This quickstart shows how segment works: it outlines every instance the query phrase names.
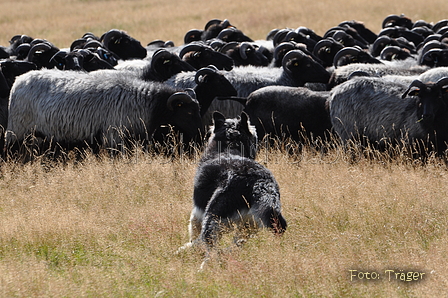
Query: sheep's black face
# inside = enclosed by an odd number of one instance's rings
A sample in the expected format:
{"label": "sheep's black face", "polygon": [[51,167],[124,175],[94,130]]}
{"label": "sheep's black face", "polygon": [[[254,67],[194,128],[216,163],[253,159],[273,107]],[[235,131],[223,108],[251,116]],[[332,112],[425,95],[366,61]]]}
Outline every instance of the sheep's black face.
{"label": "sheep's black face", "polygon": [[[170,56],[165,56],[161,59],[153,59],[151,63],[153,64],[152,67],[153,73],[158,81],[164,81],[168,79],[174,75],[183,71],[192,71],[197,70],[188,63],[182,60],[175,54],[168,55]],[[145,77],[150,76],[145,73]],[[145,70],[148,71],[150,70]]]}
{"label": "sheep's black face", "polygon": [[220,112],[215,112],[213,115],[214,125],[212,128],[212,133],[209,139],[209,141],[206,154],[215,154],[226,153],[238,155],[254,159],[257,151],[257,136],[254,127],[250,125],[247,114],[243,112],[239,118],[233,119],[226,119]]}
{"label": "sheep's black face", "polygon": [[139,41],[131,37],[127,36],[123,36],[115,39],[112,39],[107,46],[108,49],[117,55],[122,59],[125,60],[137,58],[142,59],[146,57],[147,53],[146,49],[143,47]]}
{"label": "sheep's black face", "polygon": [[197,134],[202,134],[203,130],[203,126],[202,121],[199,110],[199,104],[195,101],[187,103],[182,101],[178,101],[173,104],[172,124],[184,135],[184,141],[187,142],[193,139]]}
{"label": "sheep's black face", "polygon": [[204,48],[200,51],[195,51],[189,52],[184,55],[182,59],[196,69],[198,69],[212,65],[221,70],[225,69],[225,70],[229,71],[233,69],[234,64],[233,59],[226,55],[222,53],[215,51],[211,49]]}
{"label": "sheep's black face", "polygon": [[38,69],[34,63],[26,61],[14,60],[5,60],[0,64],[1,70],[5,76],[10,87],[12,86],[14,82],[16,77],[29,71]]}
{"label": "sheep's black face", "polygon": [[417,104],[417,108],[418,122],[424,125],[432,125],[440,112],[446,111],[447,106],[448,94],[448,86],[437,86],[437,84],[423,84],[417,87],[416,86],[411,88],[408,94],[410,96],[418,96]]}
{"label": "sheep's black face", "polygon": [[304,56],[296,58],[290,59],[290,61],[286,54],[283,60],[289,60],[283,63],[284,67],[296,78],[300,85],[301,85],[307,82],[311,82],[328,83],[330,77],[330,73],[319,63],[313,59],[309,56]]}
{"label": "sheep's black face", "polygon": [[333,65],[333,60],[336,53],[344,47],[343,45],[338,42],[333,42],[330,46],[326,46],[319,49],[316,54],[318,58],[322,61],[324,67],[329,67]]}
{"label": "sheep's black face", "polygon": [[208,90],[219,97],[226,97],[237,96],[237,91],[231,83],[227,79],[223,74],[217,73],[210,73],[203,76],[200,80],[197,88],[211,89],[213,90]]}

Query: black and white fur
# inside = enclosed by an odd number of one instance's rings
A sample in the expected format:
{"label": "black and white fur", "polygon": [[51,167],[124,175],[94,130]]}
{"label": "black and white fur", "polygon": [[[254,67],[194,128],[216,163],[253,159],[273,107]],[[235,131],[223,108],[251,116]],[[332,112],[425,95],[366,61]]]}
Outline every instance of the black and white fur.
{"label": "black and white fur", "polygon": [[257,149],[257,136],[254,127],[250,125],[247,114],[243,112],[240,117],[233,119],[226,119],[220,112],[214,112],[213,117],[214,124],[211,128],[211,133],[207,147],[199,163],[194,183],[193,204],[189,227],[190,241],[180,249],[195,245],[204,245],[208,254],[220,239],[224,230],[236,228],[237,232],[235,238],[237,244],[245,240],[244,238],[264,227],[270,229],[277,234],[281,234],[285,231],[287,224],[281,213],[280,195],[279,186],[271,172],[266,168],[254,160]]}

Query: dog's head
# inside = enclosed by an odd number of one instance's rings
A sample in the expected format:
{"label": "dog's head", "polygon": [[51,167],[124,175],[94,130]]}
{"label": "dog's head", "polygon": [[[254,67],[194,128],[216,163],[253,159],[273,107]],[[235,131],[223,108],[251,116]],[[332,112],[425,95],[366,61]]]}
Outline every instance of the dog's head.
{"label": "dog's head", "polygon": [[226,152],[232,154],[254,159],[257,151],[257,136],[255,127],[250,124],[248,115],[244,112],[242,112],[241,116],[233,119],[227,119],[219,112],[213,112],[213,124],[210,129],[210,135],[207,147],[207,153],[209,154]]}

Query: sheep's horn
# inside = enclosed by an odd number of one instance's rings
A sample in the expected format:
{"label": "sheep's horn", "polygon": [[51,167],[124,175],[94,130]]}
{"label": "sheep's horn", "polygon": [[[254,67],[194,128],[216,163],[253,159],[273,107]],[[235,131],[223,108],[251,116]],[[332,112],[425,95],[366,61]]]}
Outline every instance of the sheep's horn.
{"label": "sheep's horn", "polygon": [[386,27],[390,26],[390,25],[392,21],[396,21],[400,19],[400,16],[396,15],[390,15],[388,16],[383,20],[382,24],[382,28],[386,28]]}
{"label": "sheep's horn", "polygon": [[330,47],[335,43],[334,39],[330,38],[325,38],[316,43],[316,44],[313,50],[313,55],[318,56],[318,53],[320,49],[326,47]]}
{"label": "sheep's horn", "polygon": [[173,104],[176,102],[180,102],[187,103],[196,102],[197,104],[197,100],[193,98],[186,92],[176,92],[169,97],[167,101],[167,107],[169,110],[173,110],[174,109]]}
{"label": "sheep's horn", "polygon": [[22,38],[23,35],[16,35],[14,36],[13,36],[9,42],[11,44],[18,40]]}
{"label": "sheep's horn", "polygon": [[49,42],[43,39],[33,39],[30,43],[31,46],[33,46],[37,44],[44,43],[50,44],[49,43]]}
{"label": "sheep's horn", "polygon": [[205,26],[204,30],[206,30],[211,26],[216,24],[220,24],[222,21],[219,19],[213,19],[209,21],[208,21]]}
{"label": "sheep's horn", "polygon": [[444,87],[442,86],[448,85],[448,77],[444,77],[440,79],[436,82],[436,84],[435,85],[439,87]]}
{"label": "sheep's horn", "polygon": [[282,42],[284,41],[284,39],[286,36],[291,30],[292,29],[281,29],[274,35],[273,40],[273,45],[276,46]]}
{"label": "sheep's horn", "polygon": [[168,51],[163,49],[158,49],[153,55],[151,61],[151,65],[150,67],[152,71],[157,72],[154,68],[156,64],[155,61],[157,61],[161,59],[172,59],[173,54]]}
{"label": "sheep's horn", "polygon": [[288,62],[293,59],[297,59],[299,60],[307,56],[303,51],[299,50],[291,50],[283,57],[282,62],[282,67],[287,70],[288,68]]}
{"label": "sheep's horn", "polygon": [[333,62],[334,67],[337,68],[338,65],[337,65],[340,58],[346,55],[357,55],[359,54],[361,50],[355,47],[346,47],[338,51],[334,57]]}
{"label": "sheep's horn", "polygon": [[380,55],[380,59],[384,60],[388,60],[387,58],[391,55],[398,54],[396,53],[400,52],[401,48],[397,46],[387,46],[381,51]]}
{"label": "sheep's horn", "polygon": [[201,40],[201,36],[204,31],[199,29],[191,29],[185,34],[184,39],[184,44],[189,44],[190,42],[197,41]]}
{"label": "sheep's horn", "polygon": [[189,44],[185,46],[180,50],[179,57],[182,59],[185,54],[191,51],[199,51],[203,50],[204,46],[197,44]]}
{"label": "sheep's horn", "polygon": [[337,32],[336,30],[332,36],[333,39],[337,41],[342,40],[348,36],[349,34],[348,35],[345,31],[341,30],[337,30]]}
{"label": "sheep's horn", "polygon": [[221,47],[220,52],[225,54],[228,50],[236,48],[239,44],[238,42],[234,41],[226,43],[223,47],[222,45],[222,49]]}
{"label": "sheep's horn", "polygon": [[430,50],[435,49],[441,49],[447,47],[443,43],[437,40],[432,40],[426,43],[425,43],[420,52],[420,56],[424,57],[423,56]]}
{"label": "sheep's horn", "polygon": [[[425,61],[434,61],[436,56],[438,58],[443,50],[438,48],[434,48],[427,51],[426,52],[421,58],[419,62],[420,62],[421,65],[423,65]],[[434,66],[436,66],[435,64]]]}
{"label": "sheep's horn", "polygon": [[273,39],[275,35],[280,29],[274,28],[276,29],[272,29],[268,34],[267,33],[266,40],[273,40]]}
{"label": "sheep's horn", "polygon": [[421,88],[425,86],[425,84],[419,80],[414,80],[409,86],[407,90],[406,90],[402,96],[403,99],[407,97],[408,93],[410,92],[413,87]]}
{"label": "sheep's horn", "polygon": [[225,42],[221,40],[215,39],[211,42],[210,42],[209,46],[216,51],[220,51],[220,50],[225,44]]}
{"label": "sheep's horn", "polygon": [[196,97],[197,99],[196,95],[196,91],[195,93],[194,89],[190,88],[186,88],[185,90],[185,94],[186,92],[193,100],[194,101],[196,100],[197,102]]}
{"label": "sheep's horn", "polygon": [[374,42],[372,45],[371,49],[370,53],[371,51],[372,56],[376,57],[380,55],[381,51],[388,45],[396,45],[397,42],[389,36],[385,35],[381,36],[379,36]]}
{"label": "sheep's horn", "polygon": [[16,49],[14,51],[15,56],[17,56],[17,59],[22,60],[20,59],[25,59],[28,55],[30,48],[31,50],[31,45],[28,43],[23,43],[16,47]]}
{"label": "sheep's horn", "polygon": [[424,39],[423,44],[425,44],[429,42],[434,40],[439,41],[441,40],[442,36],[441,34],[434,33],[429,35]]}
{"label": "sheep's horn", "polygon": [[76,52],[81,54],[84,58],[85,57],[89,55],[93,55],[94,53],[88,49],[77,49]]}
{"label": "sheep's horn", "polygon": [[81,37],[87,39],[91,38],[92,39],[98,40],[100,39],[91,32],[87,32]]}
{"label": "sheep's horn", "polygon": [[96,40],[93,39],[84,44],[83,48],[85,49],[90,48],[94,48],[103,47],[103,44],[100,44],[102,43]]}
{"label": "sheep's horn", "polygon": [[326,31],[323,37],[324,38],[332,37],[336,31],[343,31],[347,30],[345,28],[340,26],[336,26],[331,28]]}
{"label": "sheep's horn", "polygon": [[61,50],[59,51],[51,57],[49,61],[50,63],[55,62],[53,61],[60,62],[58,61],[60,58],[64,58],[67,54],[67,52],[63,50]]}
{"label": "sheep's horn", "polygon": [[221,30],[216,38],[225,41],[225,39],[237,30],[235,27],[231,27]]}
{"label": "sheep's horn", "polygon": [[202,68],[197,71],[195,77],[195,83],[198,84],[200,83],[200,78],[208,74],[212,74],[218,72],[218,70],[214,65],[210,65],[206,67],[204,67]]}
{"label": "sheep's horn", "polygon": [[164,43],[164,47],[174,47],[175,45],[174,41],[170,40],[169,40]]}
{"label": "sheep's horn", "polygon": [[437,34],[441,34],[442,35],[446,33],[447,31],[448,33],[448,26],[445,26],[441,28],[437,31]]}
{"label": "sheep's horn", "polygon": [[82,48],[87,41],[85,38],[82,38],[75,40],[71,43],[70,47],[70,51],[72,51],[79,48]]}
{"label": "sheep's horn", "polygon": [[443,27],[447,26],[448,24],[448,19],[443,19],[445,20],[441,20],[436,23],[432,28],[432,30],[436,33]]}
{"label": "sheep's horn", "polygon": [[279,54],[286,51],[287,52],[291,51],[291,50],[295,49],[295,45],[291,42],[283,42],[281,43],[275,47],[274,54],[274,59],[278,60],[279,58]]}
{"label": "sheep's horn", "polygon": [[251,44],[247,42],[244,42],[240,44],[239,52],[241,57],[245,60],[247,60],[248,57],[247,56],[246,52],[249,47],[253,47],[252,46]]}
{"label": "sheep's horn", "polygon": [[39,43],[31,47],[28,54],[28,61],[33,62],[34,56],[37,51],[46,51],[51,49],[52,47],[47,43]]}
{"label": "sheep's horn", "polygon": [[103,44],[106,49],[108,49],[108,46],[112,38],[121,36],[123,35],[123,31],[116,29],[112,29],[110,30],[104,34],[101,38]]}

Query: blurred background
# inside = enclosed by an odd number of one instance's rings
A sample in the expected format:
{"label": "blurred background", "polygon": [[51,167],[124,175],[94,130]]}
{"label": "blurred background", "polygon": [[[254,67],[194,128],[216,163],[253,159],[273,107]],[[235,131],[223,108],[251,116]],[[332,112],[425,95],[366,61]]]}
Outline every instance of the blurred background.
{"label": "blurred background", "polygon": [[434,23],[442,19],[448,18],[446,10],[446,2],[441,0],[427,1],[388,1],[384,0],[374,1],[356,1],[352,0],[340,1],[325,0],[321,1],[306,0],[296,1],[265,0],[239,1],[209,1],[189,0],[185,1],[147,0],[114,1],[102,0],[62,0],[58,1],[42,0],[3,0],[0,11],[0,45],[7,45],[12,36],[19,34],[25,34],[33,37],[46,39],[61,48],[69,46],[73,40],[81,37],[84,33],[89,32],[99,35],[113,28],[125,30],[144,45],[156,39],[171,40],[177,45],[183,44],[183,37],[189,29],[203,29],[208,20],[215,18],[227,19],[235,26],[253,39],[264,39],[269,31],[275,28],[294,28],[305,26],[320,34],[343,21],[350,20],[363,21],[366,27],[377,33],[381,30],[381,22],[388,14],[403,14],[415,21],[420,19]]}

